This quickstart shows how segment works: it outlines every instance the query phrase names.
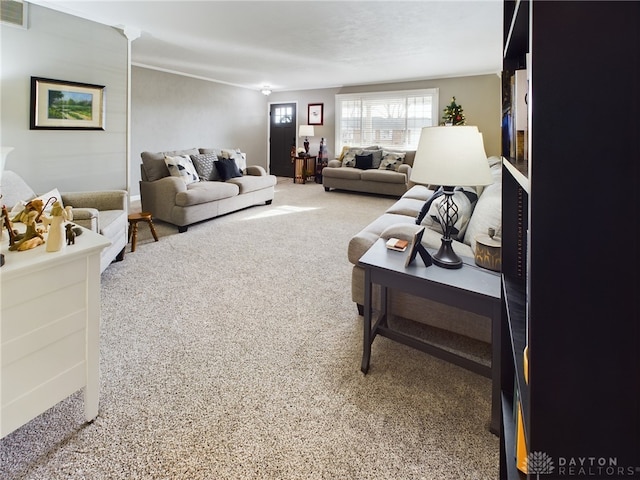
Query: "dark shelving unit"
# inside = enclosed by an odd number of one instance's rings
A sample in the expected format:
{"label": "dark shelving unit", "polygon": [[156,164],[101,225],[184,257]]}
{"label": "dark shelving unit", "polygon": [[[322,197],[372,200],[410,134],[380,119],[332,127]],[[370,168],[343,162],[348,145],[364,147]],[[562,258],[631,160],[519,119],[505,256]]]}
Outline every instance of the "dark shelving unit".
{"label": "dark shelving unit", "polygon": [[[528,162],[519,162],[504,149],[503,186],[501,387],[502,413],[500,456],[500,479],[640,479],[640,280],[639,276],[640,170],[640,1],[525,1],[504,1],[504,47],[503,80],[519,69],[527,68]],[[515,447],[518,435],[514,413],[518,401],[523,415],[524,437],[530,461],[528,475],[516,469]],[[503,88],[503,115],[514,115],[514,107],[507,88]],[[528,346],[528,383],[525,379],[524,347]]]}

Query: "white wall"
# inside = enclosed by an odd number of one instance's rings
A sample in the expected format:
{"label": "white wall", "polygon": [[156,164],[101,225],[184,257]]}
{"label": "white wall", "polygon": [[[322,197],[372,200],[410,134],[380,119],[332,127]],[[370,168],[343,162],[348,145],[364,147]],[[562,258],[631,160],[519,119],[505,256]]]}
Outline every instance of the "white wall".
{"label": "white wall", "polygon": [[432,88],[439,88],[439,113],[441,118],[444,108],[450,103],[452,95],[456,97],[456,103],[462,106],[468,125],[476,125],[482,133],[487,155],[501,155],[501,133],[500,129],[501,115],[501,83],[499,75],[481,75],[476,76],[437,79],[395,83],[366,85],[317,90],[274,92],[269,98],[269,102],[276,103],[283,101],[298,101],[299,115],[298,120],[299,124],[305,124],[307,120],[307,107],[309,103],[324,103],[324,126],[314,128],[315,137],[310,140],[310,150],[315,154],[318,150],[320,140],[323,136],[327,141],[329,158],[335,158],[335,95],[340,94]]}
{"label": "white wall", "polygon": [[[20,173],[38,193],[56,187],[62,190],[90,190],[126,187],[127,40],[119,30],[35,5],[30,4],[30,26],[25,30],[8,26],[1,27],[1,78],[2,82],[0,135],[1,145],[16,148],[8,157],[6,168]],[[311,152],[317,152],[321,138],[325,137],[329,158],[335,157],[335,95],[341,93],[439,87],[440,113],[453,95],[464,110],[468,124],[476,124],[483,133],[488,156],[500,153],[500,78],[496,75],[489,75],[314,90],[275,92],[268,98],[260,92],[194,78],[134,66],[132,70],[130,194],[139,195],[140,153],[146,150],[159,151],[197,147],[240,148],[248,154],[248,163],[268,167],[268,103],[298,101],[298,124],[306,124],[308,103],[324,103],[324,125],[315,127],[316,136],[311,139]],[[29,129],[30,76],[51,78],[106,86],[106,131],[57,131]]]}
{"label": "white wall", "polygon": [[[57,186],[61,191],[113,189],[126,189],[126,110],[127,40],[119,30],[35,5],[29,4],[29,28],[25,29],[4,25],[0,28],[1,48],[1,92],[0,137],[2,145],[15,147],[7,159],[6,168],[18,172],[37,193],[43,193]],[[106,131],[47,130],[30,130],[30,79],[33,76],[106,86]]]}
{"label": "white wall", "polygon": [[145,151],[156,152],[192,148],[241,148],[247,155],[247,164],[267,167],[267,97],[256,91],[190,77],[134,66],[132,72],[131,141],[131,195],[139,195],[140,166],[141,162],[140,154]]}

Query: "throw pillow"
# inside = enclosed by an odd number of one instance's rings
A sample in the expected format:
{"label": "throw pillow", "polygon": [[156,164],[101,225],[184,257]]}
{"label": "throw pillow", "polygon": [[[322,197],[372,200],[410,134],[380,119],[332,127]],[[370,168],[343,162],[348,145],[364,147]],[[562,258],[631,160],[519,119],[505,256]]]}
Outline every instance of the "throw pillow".
{"label": "throw pillow", "polygon": [[53,207],[53,203],[58,200],[63,208],[61,194],[56,187],[50,191],[35,198],[43,201],[44,207],[44,212],[49,213]]}
{"label": "throw pillow", "polygon": [[372,153],[367,155],[356,155],[355,158],[356,162],[355,163],[355,167],[362,170],[371,169],[372,167],[373,161],[373,157]]}
{"label": "throw pillow", "polygon": [[395,152],[383,151],[382,155],[382,159],[380,164],[379,169],[385,170],[398,171],[399,166],[403,163],[405,156],[405,152]]}
{"label": "throw pillow", "polygon": [[340,154],[337,159],[342,162],[345,154],[350,150],[350,147],[348,146],[343,146],[343,147]]}
{"label": "throw pillow", "polygon": [[190,157],[198,174],[201,181],[212,181],[219,180],[219,176],[217,170],[214,165],[214,162],[218,160],[217,154],[212,153],[205,154],[191,155]]}
{"label": "throw pillow", "polygon": [[189,155],[169,156],[165,155],[165,163],[171,175],[182,179],[187,185],[198,181],[199,179],[198,174]]}
{"label": "throw pillow", "polygon": [[[475,206],[478,199],[475,189],[471,187],[456,187],[453,195],[453,199],[458,209],[458,216],[454,223],[451,233],[451,237],[456,240],[463,241],[465,232],[471,218]],[[443,229],[440,211],[444,208],[445,198],[444,194],[433,201],[427,213],[422,220],[421,224],[439,233],[443,233]]]}
{"label": "throw pillow", "polygon": [[42,206],[44,209],[44,213],[49,214],[53,207],[53,203],[58,200],[63,208],[64,208],[61,196],[57,188],[42,195],[29,199],[23,201],[19,201],[14,205],[9,213],[9,216],[12,221],[22,221],[20,215],[24,210],[29,201],[38,200],[42,201]]}
{"label": "throw pillow", "polygon": [[416,218],[416,224],[421,225],[430,208],[433,201],[440,197],[445,193],[441,187],[433,193],[433,194],[424,204],[421,210]]}
{"label": "throw pillow", "polygon": [[241,152],[239,148],[235,149],[222,149],[221,154],[222,158],[230,159],[234,159],[236,164],[238,168],[241,172],[245,170],[247,166],[246,159],[246,153]]}
{"label": "throw pillow", "polygon": [[356,165],[356,155],[358,155],[362,154],[362,150],[360,149],[349,149],[344,155],[342,161],[342,167],[355,167]]}
{"label": "throw pillow", "polygon": [[225,181],[231,178],[242,177],[242,174],[239,170],[236,164],[234,159],[230,158],[222,158],[215,162],[215,165],[222,181]]}
{"label": "throw pillow", "polygon": [[377,169],[378,169],[382,160],[383,149],[364,149],[362,153],[364,155],[372,154],[373,158],[372,163],[372,168]]}

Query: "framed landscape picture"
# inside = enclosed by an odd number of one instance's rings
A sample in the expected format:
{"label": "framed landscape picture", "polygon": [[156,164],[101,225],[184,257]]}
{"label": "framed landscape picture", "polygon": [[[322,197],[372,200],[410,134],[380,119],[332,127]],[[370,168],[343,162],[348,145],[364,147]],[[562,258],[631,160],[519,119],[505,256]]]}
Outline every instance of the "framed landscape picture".
{"label": "framed landscape picture", "polygon": [[317,104],[308,104],[308,125],[323,125],[323,106],[322,102]]}
{"label": "framed landscape picture", "polygon": [[31,112],[30,129],[104,130],[105,104],[105,86],[65,81],[36,77],[31,77]]}

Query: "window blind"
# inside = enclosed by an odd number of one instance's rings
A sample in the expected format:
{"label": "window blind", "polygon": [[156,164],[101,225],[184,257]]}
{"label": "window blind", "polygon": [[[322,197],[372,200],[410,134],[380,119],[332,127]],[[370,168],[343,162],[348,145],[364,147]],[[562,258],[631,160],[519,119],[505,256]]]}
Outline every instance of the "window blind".
{"label": "window blind", "polygon": [[437,125],[438,105],[438,88],[417,90],[388,92],[373,92],[357,94],[344,94],[336,95],[336,152],[340,152],[344,146],[361,147],[376,145],[389,148],[404,149],[417,149],[422,127]]}

